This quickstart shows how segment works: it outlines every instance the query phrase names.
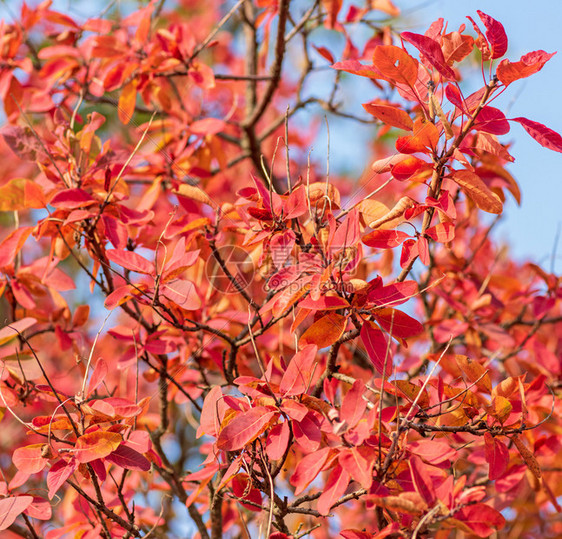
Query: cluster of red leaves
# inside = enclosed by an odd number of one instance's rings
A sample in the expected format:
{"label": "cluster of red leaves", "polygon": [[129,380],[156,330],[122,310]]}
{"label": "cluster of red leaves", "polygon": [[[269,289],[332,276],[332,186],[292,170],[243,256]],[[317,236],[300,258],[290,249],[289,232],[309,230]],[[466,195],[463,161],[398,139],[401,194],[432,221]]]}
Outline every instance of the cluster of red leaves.
{"label": "cluster of red leaves", "polygon": [[[509,119],[491,103],[514,82],[540,71],[553,54],[535,50],[514,63],[504,58],[508,41],[501,23],[478,11],[483,29],[469,16],[475,39],[464,26],[451,33],[440,19],[422,35],[404,31],[395,41],[384,27],[359,51],[348,30],[379,10],[396,17],[398,11],[389,0],[343,12],[341,2],[319,1],[297,23],[288,0],[238,3],[225,22],[240,9],[252,49],[240,55],[236,29],[222,29],[220,2],[193,2],[176,13],[165,13],[156,1],[122,19],[93,19],[80,23],[43,2],[34,10],[23,4],[18,22],[0,25],[0,91],[8,124],[2,131],[7,166],[0,172],[0,211],[14,215],[0,242],[0,288],[6,325],[0,331],[0,417],[3,426],[0,531],[44,533],[46,537],[141,537],[152,532],[171,537],[175,518],[169,496],[182,502],[202,539],[256,532],[275,538],[340,536],[347,538],[491,536],[497,530],[559,534],[562,389],[562,280],[533,264],[516,264],[490,237],[489,214],[502,214],[507,191],[519,202],[519,188],[505,166],[514,159],[500,139],[516,121],[541,145],[562,153],[562,138],[544,125],[522,117]],[[333,54],[306,29],[313,21],[346,39],[343,61],[333,64],[337,82],[344,72],[369,78],[384,96],[362,105],[379,126],[378,136],[391,132],[396,151],[379,144],[372,177],[353,194],[342,177],[322,178],[319,167],[303,159],[315,131],[283,126],[286,97],[300,96],[291,114],[315,101],[341,113],[322,99],[299,100],[309,66],[300,80],[284,76],[282,65],[288,41],[302,30],[306,49],[333,63]],[[461,92],[459,63],[476,54],[490,69],[481,89],[468,96]],[[279,138],[286,137],[287,155],[267,169],[260,154],[275,156]],[[269,75],[263,75],[270,51],[256,47],[258,30],[276,51]],[[98,315],[104,309],[118,312],[105,332]],[[245,255],[234,263],[229,257],[236,248]]]}

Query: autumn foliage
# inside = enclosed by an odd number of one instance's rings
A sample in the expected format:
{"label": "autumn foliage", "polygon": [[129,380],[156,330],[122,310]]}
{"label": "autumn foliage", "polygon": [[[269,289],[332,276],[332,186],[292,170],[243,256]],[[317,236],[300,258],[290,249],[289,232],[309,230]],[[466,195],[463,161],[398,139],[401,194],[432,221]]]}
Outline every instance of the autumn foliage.
{"label": "autumn foliage", "polygon": [[[519,187],[509,171],[511,129],[561,153],[562,137],[535,119],[506,117],[495,99],[544,67],[553,54],[540,50],[509,59],[507,34],[499,21],[479,11],[457,30],[439,18],[423,34],[393,31],[400,11],[389,0],[365,2],[262,0],[127,3],[115,2],[99,18],[81,19],[54,10],[49,0],[34,7],[26,5],[0,26],[0,91],[5,119],[0,146],[0,528],[2,537],[83,538],[175,537],[366,538],[562,537],[562,280],[533,263],[517,263],[492,232],[504,208],[520,201]],[[358,122],[372,125],[371,137],[362,142],[373,156],[361,178],[349,177],[310,147],[335,124],[351,131]],[[361,112],[346,109],[342,95],[364,104]],[[330,157],[346,149],[330,148]]]}

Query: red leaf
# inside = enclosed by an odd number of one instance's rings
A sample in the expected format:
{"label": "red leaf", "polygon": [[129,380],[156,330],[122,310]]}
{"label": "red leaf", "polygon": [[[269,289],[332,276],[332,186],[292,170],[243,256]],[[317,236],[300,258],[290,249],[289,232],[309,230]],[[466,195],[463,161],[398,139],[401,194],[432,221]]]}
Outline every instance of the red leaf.
{"label": "red leaf", "polygon": [[348,428],[352,428],[359,422],[365,411],[368,402],[363,397],[365,389],[365,384],[360,380],[356,380],[350,390],[346,394],[342,402],[340,413],[340,419],[347,423]]}
{"label": "red leaf", "polygon": [[366,349],[368,356],[378,372],[382,374],[384,372],[388,378],[392,373],[392,356],[391,349],[387,340],[381,330],[377,328],[368,321],[364,323],[360,333],[361,339]]}
{"label": "red leaf", "polygon": [[503,135],[509,132],[510,128],[509,124],[504,115],[499,109],[485,105],[479,113],[474,124],[474,129],[488,133],[498,135]]}
{"label": "red leaf", "polygon": [[[254,487],[252,487],[252,483],[248,475],[242,473],[234,476],[231,483],[234,495],[238,497],[252,502],[261,506],[262,502],[262,497],[260,491]],[[256,507],[255,505],[247,504],[241,502],[244,507],[252,511],[261,511],[261,507]]]}
{"label": "red leaf", "polygon": [[445,88],[445,94],[448,100],[460,110],[465,112],[465,106],[463,101],[463,97],[460,91],[457,86],[450,82]]}
{"label": "red leaf", "polygon": [[89,397],[105,379],[108,373],[108,369],[107,364],[101,357],[98,361],[90,378],[86,394]]}
{"label": "red leaf", "polygon": [[332,64],[334,63],[334,59],[332,54],[327,48],[322,46],[318,47],[314,45],[313,46],[315,50],[324,58],[327,60]]}
{"label": "red leaf", "polygon": [[304,300],[299,303],[299,307],[311,310],[338,310],[344,308],[349,307],[349,302],[343,298],[339,296],[322,296],[316,300],[309,295]]}
{"label": "red leaf", "polygon": [[356,245],[360,238],[359,218],[359,214],[355,208],[348,214],[340,225],[339,225],[330,242],[329,248],[334,252],[338,250]]}
{"label": "red leaf", "polygon": [[413,131],[413,122],[407,112],[399,108],[388,105],[384,105],[373,103],[366,103],[362,105],[368,113],[374,116],[382,122],[393,127],[410,131]]}
{"label": "red leaf", "polygon": [[284,203],[283,210],[284,218],[288,220],[305,214],[308,210],[305,187],[301,186],[292,191]]}
{"label": "red leaf", "polygon": [[476,11],[486,28],[486,36],[491,46],[491,58],[494,59],[501,57],[506,53],[508,46],[508,39],[502,24],[488,15],[479,10]]}
{"label": "red leaf", "polygon": [[556,52],[549,54],[542,50],[539,50],[528,53],[521,57],[520,61],[511,63],[507,58],[501,61],[496,70],[496,74],[501,82],[506,86],[517,80],[527,77],[541,70],[548,60],[553,57]]}
{"label": "red leaf", "polygon": [[49,489],[48,498],[52,499],[58,490],[72,474],[78,465],[74,458],[69,463],[61,459],[53,464],[47,476],[47,485]]}
{"label": "red leaf", "polygon": [[285,396],[289,396],[300,395],[306,392],[310,385],[314,369],[316,362],[317,346],[313,344],[309,344],[293,356],[289,365],[282,378],[279,388],[280,392]]}
{"label": "red leaf", "polygon": [[441,75],[447,79],[456,79],[455,74],[453,69],[446,63],[443,52],[440,45],[434,40],[424,35],[407,32],[402,32],[401,37],[416,47],[425,57],[429,62]]}
{"label": "red leaf", "polygon": [[374,460],[372,459],[366,458],[366,455],[373,454],[372,450],[367,447],[353,447],[344,449],[338,456],[338,461],[342,467],[352,478],[360,483],[363,488],[370,489],[373,480],[372,471]]}
{"label": "red leaf", "polygon": [[320,445],[322,439],[322,435],[319,422],[311,411],[300,421],[293,421],[293,431],[295,440],[306,453],[311,453],[317,451]]}
{"label": "red leaf", "polygon": [[111,310],[124,303],[133,297],[136,289],[133,285],[124,285],[119,287],[118,287],[111,293],[107,296],[104,302],[105,309]]}
{"label": "red leaf", "polygon": [[373,539],[373,534],[365,531],[361,531],[356,529],[347,529],[341,531],[340,534],[344,539]]}
{"label": "red leaf", "polygon": [[491,435],[487,431],[484,435],[486,460],[489,465],[489,476],[490,480],[494,480],[503,475],[507,468],[509,461],[509,453],[507,447],[499,440]]}
{"label": "red leaf", "polygon": [[28,508],[33,501],[33,496],[17,496],[15,497],[9,497],[0,499],[0,531],[4,530],[11,526],[18,516]]}
{"label": "red leaf", "polygon": [[195,285],[190,280],[176,280],[162,286],[162,295],[183,309],[190,311],[197,310],[200,308],[202,304]]}
{"label": "red leaf", "polygon": [[42,471],[47,464],[48,460],[42,457],[42,453],[43,443],[39,443],[28,446],[19,448],[14,451],[12,458],[14,465],[21,471],[30,475]]}
{"label": "red leaf", "polygon": [[533,121],[523,117],[519,117],[512,120],[516,121],[521,124],[531,137],[535,139],[541,145],[549,149],[562,153],[562,136],[556,132],[538,122]]}
{"label": "red leaf", "polygon": [[9,234],[0,244],[0,268],[6,267],[12,264],[16,256],[21,249],[32,230],[32,227],[20,227]]}
{"label": "red leaf", "polygon": [[479,35],[475,42],[482,55],[482,59],[485,61],[490,59],[491,55],[490,46],[486,38],[482,33],[480,29],[474,20],[469,15],[467,17],[473,25],[474,31]]}
{"label": "red leaf", "polygon": [[268,435],[266,446],[266,453],[271,460],[278,460],[282,458],[287,448],[291,434],[288,421],[285,421],[272,428]]}
{"label": "red leaf", "polygon": [[397,180],[402,181],[406,180],[421,171],[431,169],[432,167],[429,163],[415,156],[410,156],[391,167],[392,174]]}
{"label": "red leaf", "polygon": [[402,137],[398,137],[396,141],[395,146],[398,152],[406,154],[411,154],[419,152],[428,154],[436,150],[439,140],[440,135],[436,126],[430,122],[423,122],[421,118],[417,118],[414,123],[414,131],[413,135],[407,135]]}
{"label": "red leaf", "polygon": [[376,230],[371,232],[362,238],[363,243],[371,247],[381,249],[385,249],[397,247],[399,245],[410,236],[404,232],[396,230]]}
{"label": "red leaf", "polygon": [[90,465],[101,483],[105,481],[107,477],[107,472],[105,464],[105,460],[100,458],[89,461],[89,467]]}
{"label": "red leaf", "polygon": [[198,438],[205,434],[216,437],[220,429],[220,425],[222,420],[224,405],[221,405],[222,401],[222,391],[220,385],[215,385],[206,396],[204,400],[198,428],[195,436]]}
{"label": "red leaf", "polygon": [[295,492],[296,496],[300,495],[317,476],[325,464],[331,449],[326,447],[308,455],[299,460],[293,473],[290,479],[290,484],[296,487]]}
{"label": "red leaf", "polygon": [[320,498],[318,500],[317,509],[320,514],[324,516],[328,515],[332,506],[344,493],[349,483],[349,474],[338,464],[331,472],[321,494]]}
{"label": "red leaf", "polygon": [[133,449],[127,446],[122,444],[112,453],[106,457],[106,461],[111,462],[125,469],[141,471],[148,471],[151,467],[150,461],[140,453]]}
{"label": "red leaf", "polygon": [[127,399],[116,397],[110,397],[105,399],[90,401],[90,406],[95,409],[103,408],[108,415],[117,418],[131,418],[139,415],[142,411],[141,407]]}
{"label": "red leaf", "polygon": [[454,518],[463,521],[478,537],[489,537],[495,530],[499,530],[503,528],[505,524],[505,518],[495,509],[483,503],[478,503],[466,506],[454,514]]}
{"label": "red leaf", "polygon": [[284,399],[281,405],[282,412],[285,412],[288,417],[296,421],[302,421],[309,411],[308,407],[300,402],[292,399]]}
{"label": "red leaf", "polygon": [[52,516],[52,510],[51,505],[48,500],[37,496],[33,496],[33,501],[25,511],[25,513],[27,516],[41,520],[50,520]]}
{"label": "red leaf", "polygon": [[256,439],[263,431],[271,420],[277,413],[263,406],[259,406],[238,414],[222,429],[217,440],[217,447],[225,451],[234,451],[239,450]]}
{"label": "red leaf", "polygon": [[13,151],[16,156],[25,161],[35,161],[38,157],[42,157],[45,153],[38,138],[34,133],[30,127],[14,125],[6,125],[0,130],[0,134],[3,138],[9,148]]}
{"label": "red leaf", "polygon": [[420,457],[430,464],[437,465],[453,459],[456,455],[456,450],[443,440],[431,440],[427,439],[410,442],[406,447],[407,451]]}
{"label": "red leaf", "polygon": [[154,264],[150,262],[143,257],[134,252],[122,250],[108,250],[106,253],[108,259],[113,262],[131,271],[143,274],[152,275],[154,272]]}
{"label": "red leaf", "polygon": [[224,120],[213,118],[206,118],[193,122],[189,127],[190,131],[195,134],[204,135],[214,135],[224,130],[226,126],[226,124]]}
{"label": "red leaf", "polygon": [[368,301],[380,306],[393,306],[401,304],[405,302],[416,295],[419,287],[415,281],[404,281],[377,288],[371,291],[368,296]]}
{"label": "red leaf", "polygon": [[142,454],[146,453],[150,451],[152,447],[152,443],[149,434],[145,431],[137,430],[130,433],[127,439],[124,443],[125,445],[134,449],[138,452]]}
{"label": "red leaf", "polygon": [[453,240],[455,236],[455,228],[453,223],[449,221],[441,223],[438,223],[432,227],[426,230],[426,234],[434,240],[441,243],[445,243],[449,242]]}
{"label": "red leaf", "polygon": [[525,476],[528,469],[526,464],[517,465],[511,466],[507,472],[501,477],[497,479],[495,484],[495,488],[497,492],[507,492],[517,487],[520,482],[522,481]]}
{"label": "red leaf", "polygon": [[431,476],[427,473],[426,464],[417,456],[413,455],[409,458],[408,462],[413,482],[415,489],[422,498],[427,503],[429,507],[433,506],[436,500],[436,496]]}
{"label": "red leaf", "polygon": [[97,201],[87,192],[79,188],[73,188],[60,191],[50,200],[49,204],[56,208],[73,209],[92,205]]}
{"label": "red leaf", "polygon": [[419,334],[423,332],[424,328],[420,322],[401,311],[390,308],[386,308],[375,311],[375,317],[380,326],[391,335],[396,338],[408,338]]}

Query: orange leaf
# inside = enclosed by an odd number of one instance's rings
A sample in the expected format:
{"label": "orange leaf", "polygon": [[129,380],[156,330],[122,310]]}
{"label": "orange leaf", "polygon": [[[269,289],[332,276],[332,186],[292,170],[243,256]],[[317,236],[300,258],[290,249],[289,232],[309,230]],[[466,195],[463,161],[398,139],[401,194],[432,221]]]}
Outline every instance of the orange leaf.
{"label": "orange leaf", "polygon": [[417,405],[421,408],[426,408],[429,404],[429,394],[425,389],[419,398],[417,397],[421,391],[421,387],[416,385],[410,381],[404,380],[396,380],[392,382],[398,389],[408,400],[412,404],[417,398]]}
{"label": "orange leaf", "polygon": [[391,167],[392,174],[397,180],[402,181],[410,178],[419,172],[424,171],[429,171],[433,166],[425,161],[414,156],[410,156]]}
{"label": "orange leaf", "polygon": [[439,141],[439,132],[433,123],[417,118],[414,123],[414,130],[413,135],[409,135],[397,138],[395,145],[396,149],[401,153],[409,154],[418,152],[429,153],[428,150],[435,151]]}
{"label": "orange leaf", "polygon": [[104,458],[118,448],[122,440],[122,436],[118,433],[102,431],[95,431],[90,433],[85,434],[78,439],[75,446],[75,456],[77,461],[81,463],[86,463],[96,459]]}
{"label": "orange leaf", "polygon": [[338,340],[344,332],[347,320],[346,316],[332,312],[319,319],[310,326],[299,339],[299,348],[308,344],[314,344],[320,349],[330,346]]}
{"label": "orange leaf", "polygon": [[45,198],[42,189],[36,183],[31,180],[20,178],[15,178],[0,187],[0,211],[15,211],[29,209],[38,209],[45,207]]}
{"label": "orange leaf", "polygon": [[418,61],[411,56],[401,48],[391,45],[380,45],[375,48],[373,55],[373,64],[379,69],[380,73],[384,76],[391,82],[396,82],[405,84],[411,88],[415,85],[418,75]]}
{"label": "orange leaf", "polygon": [[465,192],[473,201],[477,207],[487,212],[497,214],[502,213],[503,206],[502,202],[498,196],[490,190],[478,175],[468,170],[460,170],[454,172],[452,178]]}
{"label": "orange leaf", "polygon": [[468,379],[472,383],[476,383],[477,387],[489,393],[492,393],[492,388],[490,376],[486,369],[479,363],[463,355],[456,355],[455,358],[458,366],[463,373],[465,373]]}
{"label": "orange leaf", "polygon": [[500,396],[496,396],[493,400],[491,405],[488,409],[489,413],[499,421],[503,424],[504,422],[511,413],[512,409],[512,406],[509,400],[504,397]]}
{"label": "orange leaf", "polygon": [[118,105],[118,117],[121,122],[126,125],[130,122],[133,116],[135,108],[137,92],[137,81],[132,79],[123,89],[119,98]]}
{"label": "orange leaf", "polygon": [[535,457],[532,452],[528,449],[519,436],[517,434],[511,437],[511,438],[529,469],[536,478],[539,479],[541,478],[541,470],[539,465]]}
{"label": "orange leaf", "polygon": [[207,194],[201,189],[199,187],[190,185],[186,183],[184,183],[179,186],[178,190],[174,193],[209,205],[214,206],[213,202]]}
{"label": "orange leaf", "polygon": [[413,131],[413,122],[408,113],[401,109],[388,105],[382,105],[374,103],[366,103],[362,105],[366,111],[374,116],[382,122],[391,126],[410,131]]}
{"label": "orange leaf", "polygon": [[499,80],[506,86],[519,79],[527,77],[541,70],[545,64],[556,53],[547,53],[543,50],[539,50],[528,53],[521,57],[520,61],[511,63],[508,59],[503,59],[497,67],[496,72]]}

